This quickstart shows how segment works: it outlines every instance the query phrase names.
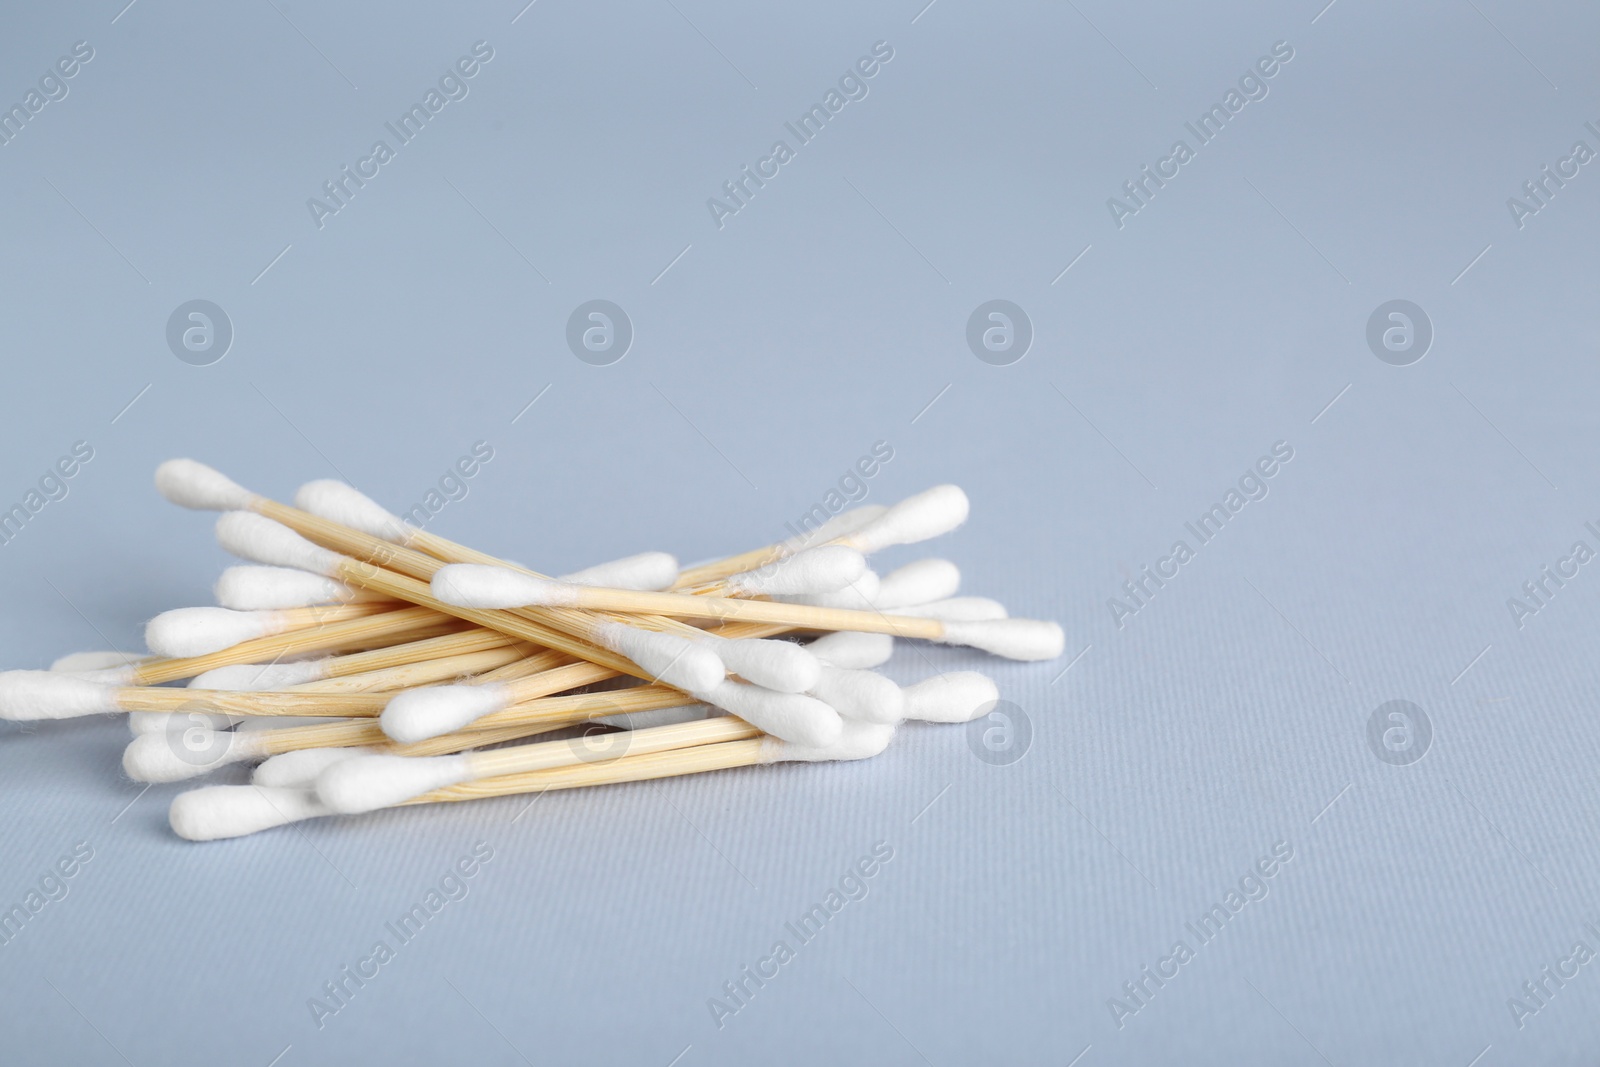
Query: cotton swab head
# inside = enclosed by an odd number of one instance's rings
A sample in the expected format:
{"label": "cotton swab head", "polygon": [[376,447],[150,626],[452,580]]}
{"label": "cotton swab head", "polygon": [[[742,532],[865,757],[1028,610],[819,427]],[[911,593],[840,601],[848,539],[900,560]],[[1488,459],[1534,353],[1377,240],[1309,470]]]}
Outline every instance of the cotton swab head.
{"label": "cotton swab head", "polygon": [[867,568],[860,577],[836,592],[805,595],[779,596],[773,598],[781,601],[821,607],[834,607],[855,610],[876,610],[876,598],[880,590],[881,581],[877,573]]}
{"label": "cotton swab head", "polygon": [[974,596],[956,597],[894,609],[895,614],[935,619],[951,622],[976,622],[1002,620],[1009,617],[1004,606],[991,598]]}
{"label": "cotton swab head", "polygon": [[504,709],[510,702],[510,697],[504,686],[495,682],[479,685],[440,685],[404,690],[390,699],[379,717],[380,726],[386,735],[400,743],[412,743],[461,730],[482,716]]}
{"label": "cotton swab head", "polygon": [[321,774],[335,764],[361,756],[372,754],[376,750],[360,746],[344,748],[319,748],[303,749],[272,756],[256,767],[251,776],[251,784],[267,787],[313,788]]}
{"label": "cotton swab head", "polygon": [[562,576],[560,580],[573,584],[644,591],[656,591],[669,589],[677,579],[679,568],[676,558],[664,552],[645,552],[588,568]]}
{"label": "cotton swab head", "polygon": [[232,691],[273,690],[320,680],[327,678],[327,658],[321,658],[265,664],[245,664],[220,667],[201,673],[188,683],[189,688]]}
{"label": "cotton swab head", "polygon": [[73,675],[56,672],[31,670],[0,671],[0,718],[15,721],[71,718],[118,710],[113,689],[109,686]]}
{"label": "cotton swab head", "polygon": [[333,812],[344,814],[362,813],[397,804],[433,790],[471,780],[474,776],[470,758],[464,755],[453,755],[417,758],[388,755],[369,755],[335,763],[317,778],[315,788],[319,800]]}
{"label": "cotton swab head", "polygon": [[257,737],[215,730],[207,726],[192,724],[182,729],[143,734],[134,738],[124,751],[123,766],[125,773],[134,780],[155,783],[173,782],[200,776],[224,765],[263,756]]}
{"label": "cotton swab head", "polygon": [[1001,657],[1016,660],[1046,660],[1058,657],[1064,649],[1065,634],[1056,622],[1022,619],[1006,619],[993,621],[965,622],[948,622],[944,624],[944,634],[936,643],[973,647]]}
{"label": "cotton swab head", "polygon": [[856,720],[845,720],[837,738],[825,744],[809,746],[787,741],[774,736],[761,739],[761,762],[805,761],[812,762],[870,759],[884,751],[895,734],[894,724],[879,724]]}
{"label": "cotton swab head", "polygon": [[411,540],[417,530],[348,484],[334,480],[317,480],[301,485],[293,501],[298,508],[317,516],[355,529],[386,541],[403,545]]}
{"label": "cotton swab head", "polygon": [[783,554],[793,554],[809,546],[820,545],[852,533],[882,516],[889,509],[883,505],[864,505],[830,518],[814,529],[791,538],[782,543]]}
{"label": "cotton swab head", "polygon": [[283,567],[255,566],[234,566],[225,570],[214,585],[214,594],[220,606],[237,610],[280,609],[352,601],[359,596],[357,591],[345,583],[307,571]]}
{"label": "cotton swab head", "polygon": [[822,746],[836,742],[845,725],[837,711],[822,701],[800,694],[780,693],[728,679],[713,688],[693,693],[698,699],[726,710],[771,735],[803,746]]}
{"label": "cotton swab head", "polygon": [[993,708],[999,700],[999,691],[992,679],[976,671],[962,671],[938,675],[904,689],[905,705],[904,713],[907,719],[939,723],[965,723],[979,718]]}
{"label": "cotton swab head", "polygon": [[956,485],[940,485],[905,499],[891,507],[877,519],[841,539],[839,543],[856,548],[866,555],[893,545],[917,543],[946,533],[960,526],[969,514],[970,504],[964,492]]}
{"label": "cotton swab head", "polygon": [[697,641],[674,634],[655,632],[620,623],[605,623],[595,627],[591,635],[605,647],[631,660],[652,678],[672,687],[693,692],[715,686],[727,676],[723,661],[712,649]]}
{"label": "cotton swab head", "polygon": [[751,683],[782,692],[799,693],[808,691],[816,684],[822,668],[816,657],[803,646],[788,641],[760,639],[723,639],[707,635],[704,639],[720,658],[728,671]]}
{"label": "cotton swab head", "polygon": [[49,671],[88,674],[105,671],[116,671],[137,665],[146,658],[140,655],[107,650],[70,653],[57,659],[50,664]]}
{"label": "cotton swab head", "polygon": [[445,603],[459,606],[486,609],[505,609],[529,606],[560,606],[572,604],[583,588],[574,584],[540,578],[507,568],[476,564],[451,564],[439,569],[431,578],[431,589],[434,596]]}
{"label": "cotton swab head", "polygon": [[952,562],[942,559],[930,558],[913,562],[897,569],[882,579],[875,603],[880,608],[886,610],[947,599],[957,594],[961,579],[960,571]]}
{"label": "cotton swab head", "polygon": [[834,667],[823,667],[817,684],[809,692],[832,707],[845,719],[890,724],[900,721],[903,717],[905,700],[901,688],[891,680],[871,670],[846,670]]}
{"label": "cotton swab head", "polygon": [[155,484],[158,492],[170,502],[192,510],[221,511],[250,509],[262,498],[238,485],[215,469],[190,459],[173,459],[160,464],[155,473]]}
{"label": "cotton swab head", "polygon": [[836,592],[861,577],[867,569],[865,559],[859,551],[842,545],[826,545],[818,548],[808,549],[764,567],[730,576],[725,582],[726,589],[735,594],[748,596],[771,595],[803,595]]}
{"label": "cotton swab head", "polygon": [[179,658],[198,656],[221,650],[247,640],[282,632],[290,623],[277,611],[249,612],[209,606],[174,609],[156,616],[146,624],[145,641],[150,650],[160,656]]}
{"label": "cotton swab head", "polygon": [[871,669],[886,663],[893,655],[894,641],[891,635],[847,632],[837,632],[823,635],[806,646],[819,660],[831,666],[843,669]]}
{"label": "cotton swab head", "polygon": [[230,554],[259,563],[313,572],[320,575],[335,576],[345,557],[318,546],[281,524],[251,512],[228,511],[218,517],[215,530],[218,543]]}
{"label": "cotton swab head", "polygon": [[179,836],[192,841],[206,841],[236,837],[310,818],[331,814],[312,789],[276,788],[253,785],[239,786],[212,786],[185,792],[174,798],[169,810],[169,823]]}

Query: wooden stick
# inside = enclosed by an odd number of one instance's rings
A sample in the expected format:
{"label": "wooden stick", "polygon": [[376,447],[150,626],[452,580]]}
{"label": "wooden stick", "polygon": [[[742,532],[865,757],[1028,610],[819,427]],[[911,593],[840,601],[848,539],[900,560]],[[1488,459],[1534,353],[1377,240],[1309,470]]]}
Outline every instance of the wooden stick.
{"label": "wooden stick", "polygon": [[[377,538],[354,529],[264,497],[253,496],[250,510],[284,525],[317,544],[348,557],[332,576],[347,583],[465,619],[650,682],[650,674],[625,658],[591,641],[600,621],[588,613],[561,608],[531,608],[508,611],[469,609],[446,604],[433,597],[426,584],[446,563],[436,557]],[[476,558],[494,559],[457,545],[463,554],[470,553]]]}
{"label": "wooden stick", "polygon": [[[468,758],[475,781],[580,764],[603,764],[647,754],[761,737],[760,730],[735,717],[720,716],[713,718],[635,730],[621,730],[577,743],[573,740],[539,742],[511,747],[476,751],[469,754]],[[589,745],[590,741],[598,742],[599,748]]]}
{"label": "wooden stick", "polygon": [[529,659],[526,645],[514,645],[456,657],[445,657],[334,680],[307,683],[278,690],[223,690],[153,687],[117,687],[113,697],[121,711],[133,712],[199,711],[252,716],[319,716],[373,717],[382,712],[396,690],[454,679]]}
{"label": "wooden stick", "polygon": [[480,746],[501,743],[583,722],[586,717],[576,717],[564,721],[552,720],[505,726],[490,730],[457,732],[412,744],[397,744],[386,736],[375,721],[354,719],[342,722],[283,728],[237,736],[248,738],[254,755],[271,756],[308,749],[325,748],[370,747],[388,754],[415,756],[442,755]]}
{"label": "wooden stick", "polygon": [[563,721],[575,716],[585,719],[609,715],[684,706],[699,703],[694,697],[668,686],[651,684],[600,692],[544,696],[525,700],[484,716],[472,723],[474,729],[486,729],[550,721]]}
{"label": "wooden stick", "polygon": [[[386,599],[375,599],[357,602],[328,605],[315,605],[273,610],[265,613],[278,617],[280,625],[276,633],[284,633],[374,616],[400,609],[405,605]],[[244,614],[257,614],[252,611]]]}
{"label": "wooden stick", "polygon": [[561,586],[562,605],[594,611],[645,613],[782,625],[790,628],[889,634],[896,636],[936,640],[945,636],[944,622],[933,619],[868,611],[723,597],[600,588],[573,584]]}
{"label": "wooden stick", "polygon": [[519,642],[494,648],[453,656],[437,657],[369,672],[319,680],[286,687],[286,692],[303,693],[392,693],[397,690],[485,674],[503,667],[528,661],[538,653],[532,646]]}
{"label": "wooden stick", "polygon": [[380,713],[391,697],[390,693],[301,693],[286,691],[245,691],[150,687],[122,687],[114,690],[114,698],[120,710],[130,712],[210,712],[222,714],[253,716],[295,716],[316,717],[329,716],[374,717]]}
{"label": "wooden stick", "polygon": [[153,659],[134,667],[131,684],[154,685],[192,677],[217,667],[267,662],[306,652],[368,647],[400,636],[417,637],[441,631],[461,629],[460,623],[441,618],[438,611],[412,607],[337,623],[313,626],[298,631],[253,639],[216,652],[194,657]]}
{"label": "wooden stick", "polygon": [[395,744],[370,717],[353,716],[343,722],[277,728],[246,735],[263,756],[312,748],[370,746],[398,755],[435,755],[509,740],[592,720],[599,716],[690,705],[694,699],[669,687],[652,685],[608,692],[540,698],[510,707],[482,718],[469,729],[411,744]]}
{"label": "wooden stick", "polygon": [[757,765],[767,762],[764,756],[765,738],[723,742],[689,748],[624,757],[605,764],[586,763],[579,765],[520,773],[448,787],[408,800],[405,804],[453,802],[526,793],[646,780]]}
{"label": "wooden stick", "polygon": [[[430,659],[461,655],[518,644],[515,638],[487,628],[472,628],[425,639],[396,644],[367,651],[331,657],[324,665],[329,681],[346,676],[353,676]],[[454,626],[459,624],[452,617],[438,616],[441,622]]]}
{"label": "wooden stick", "polygon": [[[407,533],[404,545],[426,554],[446,563],[474,563],[501,567],[539,578],[550,577],[513,562],[507,561],[416,527],[405,526]],[[671,632],[686,636],[693,636],[695,630],[678,620],[659,616],[636,616],[625,619],[616,617],[612,620],[664,632]]]}
{"label": "wooden stick", "polygon": [[685,591],[723,581],[735,574],[757,569],[785,558],[790,554],[780,544],[768,546],[681,570],[672,587],[672,591]]}

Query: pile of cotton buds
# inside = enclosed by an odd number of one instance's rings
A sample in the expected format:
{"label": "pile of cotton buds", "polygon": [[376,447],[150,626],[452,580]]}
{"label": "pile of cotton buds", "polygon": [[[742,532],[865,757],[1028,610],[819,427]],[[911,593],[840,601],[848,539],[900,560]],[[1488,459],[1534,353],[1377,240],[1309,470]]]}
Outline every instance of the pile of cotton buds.
{"label": "pile of cotton buds", "polygon": [[23,721],[125,712],[134,737],[122,760],[127,774],[143,782],[185,781],[231,763],[256,762],[251,784],[203,787],[176,796],[169,811],[172,828],[190,841],[229,838],[317,816],[651,779],[784,761],[856,760],[883,752],[901,721],[966,722],[988,713],[999,697],[992,679],[973,671],[949,673],[903,688],[873,670],[888,661],[896,636],[971,647],[1016,660],[1044,660],[1061,655],[1064,634],[1056,623],[1010,618],[995,600],[957,596],[959,572],[948,560],[923,559],[879,578],[865,558],[881,548],[924,541],[958,527],[967,518],[968,499],[955,485],[938,486],[891,506],[858,506],[799,538],[685,569],[666,553],[648,552],[552,579],[407,524],[343,482],[315,481],[300,488],[291,507],[248,491],[208,466],[180,458],[160,465],[155,485],[168,500],[187,508],[222,512],[215,529],[222,547],[248,563],[225,570],[215,586],[219,606],[182,608],[160,614],[145,629],[149,656],[78,652],[44,670],[0,672],[0,717]]}

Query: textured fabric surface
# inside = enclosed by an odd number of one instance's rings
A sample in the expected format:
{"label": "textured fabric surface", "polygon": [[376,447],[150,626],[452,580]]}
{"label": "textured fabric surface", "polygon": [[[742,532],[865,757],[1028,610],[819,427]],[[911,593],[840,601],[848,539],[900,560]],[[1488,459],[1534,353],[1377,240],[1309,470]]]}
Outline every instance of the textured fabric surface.
{"label": "textured fabric surface", "polygon": [[989,4],[813,4],[766,10],[706,3],[229,6],[117,1],[108,6],[20,5],[0,18],[0,104],[23,103],[1,149],[7,407],[0,425],[0,507],[21,506],[0,547],[2,667],[37,667],[78,648],[138,648],[146,618],[206,601],[227,559],[211,542],[210,518],[165,505],[149,485],[157,461],[190,454],[281,500],[310,478],[342,478],[440,533],[558,574],[645,549],[702,559],[781,539],[835,489],[884,503],[943,481],[968,489],[972,520],[930,549],[884,552],[882,569],[934,552],[961,564],[964,590],[1066,627],[1067,655],[1036,665],[904,642],[886,670],[900,682],[971,667],[999,681],[1006,719],[907,729],[865,764],[773,766],[661,783],[312,821],[233,842],[187,844],[165,825],[175,785],[142,789],[120,773],[121,721],[0,725],[0,907],[23,906],[0,944],[4,1063],[165,1064],[519,1063],[1576,1064],[1600,1054],[1597,647],[1600,600],[1595,265],[1600,180],[1573,144],[1600,151],[1595,10],[1578,4]]}

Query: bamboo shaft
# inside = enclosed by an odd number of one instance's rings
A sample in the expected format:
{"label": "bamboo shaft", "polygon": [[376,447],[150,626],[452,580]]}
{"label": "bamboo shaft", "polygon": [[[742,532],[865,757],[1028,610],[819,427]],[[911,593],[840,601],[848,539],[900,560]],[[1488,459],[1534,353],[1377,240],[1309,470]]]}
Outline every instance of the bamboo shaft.
{"label": "bamboo shaft", "polygon": [[285,691],[248,691],[127,687],[116,690],[116,702],[123,711],[152,712],[199,711],[254,716],[327,716],[372,717],[378,715],[390,698],[390,693],[304,693]]}
{"label": "bamboo shaft", "polygon": [[387,754],[419,757],[449,754],[471,748],[520,739],[585,721],[586,716],[578,715],[566,719],[523,723],[482,730],[463,731],[409,744],[396,744],[384,734],[378,724],[370,719],[282,728],[250,736],[257,755],[268,756],[314,748],[372,747]]}
{"label": "bamboo shaft", "polygon": [[314,605],[276,610],[266,613],[276,617],[278,634],[378,615],[395,610],[404,606],[385,599],[375,599],[358,602],[327,605]]}
{"label": "bamboo shaft", "polygon": [[[446,657],[330,681],[309,683],[280,690],[218,690],[152,687],[122,687],[115,692],[120,710],[148,712],[199,711],[263,717],[296,716],[374,717],[380,714],[394,694],[394,690],[444,681],[496,667],[514,666],[520,669],[554,660],[558,653],[527,654],[526,645],[515,645],[457,657]],[[512,700],[520,701],[561,692],[595,680],[594,674],[609,672],[588,663],[549,667],[518,683]]]}
{"label": "bamboo shaft", "polygon": [[[531,642],[649,681],[648,673],[622,656],[574,637],[568,633],[532,620],[523,613],[467,608],[446,604],[434,597],[427,582],[374,565],[369,561],[349,560],[340,566],[338,577],[350,583],[377,590],[420,606],[447,613],[477,625],[490,627]],[[391,550],[404,552],[379,541]]]}
{"label": "bamboo shaft", "polygon": [[[439,636],[331,658],[325,665],[329,680],[349,675],[357,675],[428,659],[461,655],[511,645],[517,639],[491,629],[475,628]],[[440,620],[456,625],[452,617],[439,616]]]}
{"label": "bamboo shaft", "polygon": [[[336,577],[351,584],[475,622],[593,662],[602,663],[619,672],[650,680],[648,674],[621,656],[587,642],[598,621],[587,613],[559,608],[535,608],[512,611],[481,611],[447,605],[433,597],[425,584],[447,563],[437,557],[383,540],[267,498],[255,497],[253,510],[292,529],[316,543],[356,560],[342,564]],[[419,530],[413,537],[413,542],[452,544]],[[493,559],[461,546],[462,554],[472,554],[474,558]],[[396,578],[409,578],[411,582],[397,582]]]}
{"label": "bamboo shaft", "polygon": [[474,676],[516,663],[523,662],[533,654],[531,646],[519,643],[461,655],[435,658],[364,673],[310,682],[289,687],[284,691],[298,693],[355,693],[384,692],[447,681],[467,676]]}
{"label": "bamboo shaft", "polygon": [[757,738],[626,757],[604,764],[587,764],[520,773],[453,786],[431,792],[410,800],[406,804],[460,801],[525,793],[664,778],[763,763],[764,739]]}
{"label": "bamboo shaft", "polygon": [[937,639],[944,636],[944,624],[939,620],[848,609],[817,607],[809,605],[661,592],[645,592],[570,585],[572,606],[598,611],[650,612],[700,618],[779,624],[793,628],[880,633],[903,637]]}
{"label": "bamboo shaft", "polygon": [[789,553],[783,546],[775,544],[681,570],[672,588],[676,592],[721,581],[735,574],[758,568],[785,558]]}
{"label": "bamboo shaft", "polygon": [[526,700],[484,716],[473,724],[475,728],[486,729],[513,725],[566,720],[575,717],[578,721],[601,716],[682,706],[698,703],[695,698],[665,685],[644,685],[631,688],[604,692],[549,696]]}
{"label": "bamboo shaft", "polygon": [[609,763],[622,758],[664,751],[760,737],[760,731],[741,720],[731,717],[718,717],[639,730],[622,730],[585,738],[540,742],[513,747],[474,752],[468,757],[474,777],[482,779],[584,763]]}
{"label": "bamboo shaft", "polygon": [[152,685],[189,678],[218,667],[274,661],[298,653],[365,646],[404,634],[414,635],[447,627],[456,628],[460,625],[440,618],[437,611],[411,607],[368,617],[309,627],[302,630],[253,639],[203,656],[150,660],[135,668],[132,685]]}
{"label": "bamboo shaft", "polygon": [[[572,662],[572,658],[560,652],[545,650],[519,661],[485,673],[476,680],[478,684],[489,682],[512,681],[567,665]],[[607,675],[616,676],[613,672],[607,671]]]}

